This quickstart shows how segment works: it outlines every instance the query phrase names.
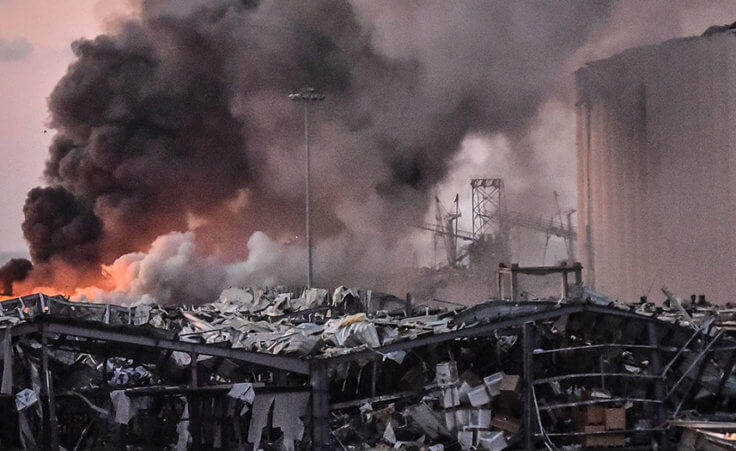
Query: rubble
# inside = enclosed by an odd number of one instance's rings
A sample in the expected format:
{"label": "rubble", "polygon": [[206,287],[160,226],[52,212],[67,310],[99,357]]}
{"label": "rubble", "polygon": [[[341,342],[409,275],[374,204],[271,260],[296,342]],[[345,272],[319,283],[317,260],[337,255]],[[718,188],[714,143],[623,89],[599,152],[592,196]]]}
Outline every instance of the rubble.
{"label": "rubble", "polygon": [[736,408],[736,341],[718,324],[725,324],[714,307],[678,301],[673,307],[620,303],[588,290],[567,290],[579,297],[529,301],[492,300],[471,306],[449,309],[415,299],[411,301],[346,287],[297,291],[281,287],[272,290],[228,289],[214,302],[198,306],[112,305],[78,303],[39,294],[1,302],[0,354],[3,358],[2,397],[7,403],[0,439],[2,448],[46,446],[88,450],[119,444],[177,449],[324,449],[499,450],[511,447],[667,447],[681,440],[700,441],[686,420],[697,414],[701,428],[719,413]]}

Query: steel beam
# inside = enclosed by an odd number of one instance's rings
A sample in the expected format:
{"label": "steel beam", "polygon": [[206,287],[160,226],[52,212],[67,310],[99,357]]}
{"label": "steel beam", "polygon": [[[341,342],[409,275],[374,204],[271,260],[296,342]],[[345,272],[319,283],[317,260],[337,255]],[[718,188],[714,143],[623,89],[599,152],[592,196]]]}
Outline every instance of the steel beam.
{"label": "steel beam", "polygon": [[615,316],[623,318],[643,321],[648,322],[653,322],[665,328],[673,329],[678,328],[682,330],[683,326],[661,320],[654,316],[650,316],[623,310],[622,309],[590,304],[584,304],[582,309],[586,312]]}
{"label": "steel beam", "polygon": [[43,324],[48,333],[55,333],[90,339],[124,343],[190,353],[222,357],[271,368],[281,369],[305,375],[309,374],[309,366],[306,361],[295,358],[223,347],[205,344],[184,342],[169,339],[130,334],[114,330],[51,322],[46,319]]}
{"label": "steel beam", "polygon": [[15,337],[27,335],[33,333],[39,332],[39,327],[38,323],[32,322],[25,322],[12,326],[12,336]]}
{"label": "steel beam", "polygon": [[514,317],[443,333],[424,336],[375,348],[338,356],[326,359],[331,366],[344,362],[350,361],[382,358],[383,354],[401,350],[406,350],[463,338],[488,335],[497,330],[521,325],[528,322],[544,321],[561,316],[584,312],[585,306],[581,304],[575,304]]}
{"label": "steel beam", "polygon": [[629,378],[652,379],[661,379],[661,376],[657,375],[627,373],[626,373],[591,372],[593,373],[580,373],[560,375],[536,380],[535,384],[539,385],[551,382],[563,380],[597,377],[616,377]]}
{"label": "steel beam", "polygon": [[682,327],[662,321],[654,317],[634,313],[614,308],[583,304],[568,304],[563,307],[546,310],[525,315],[520,315],[483,324],[443,333],[424,336],[375,348],[325,359],[329,361],[331,366],[344,362],[351,361],[381,358],[383,354],[399,350],[406,350],[453,340],[455,339],[487,335],[499,329],[520,326],[527,322],[533,322],[549,320],[556,317],[587,312],[655,323],[667,328]]}

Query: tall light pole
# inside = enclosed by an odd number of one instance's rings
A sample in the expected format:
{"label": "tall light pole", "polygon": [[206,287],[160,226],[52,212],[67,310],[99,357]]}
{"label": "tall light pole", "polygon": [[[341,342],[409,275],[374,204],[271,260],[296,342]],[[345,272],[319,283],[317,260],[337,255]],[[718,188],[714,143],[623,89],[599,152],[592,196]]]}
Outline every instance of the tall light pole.
{"label": "tall light pole", "polygon": [[308,262],[307,285],[308,289],[312,287],[312,250],[311,227],[311,207],[310,178],[310,159],[309,136],[309,125],[308,114],[310,102],[323,101],[325,96],[316,92],[314,88],[306,87],[288,95],[292,101],[302,101],[304,105],[305,150],[306,152],[305,174],[306,182],[306,233],[308,256]]}

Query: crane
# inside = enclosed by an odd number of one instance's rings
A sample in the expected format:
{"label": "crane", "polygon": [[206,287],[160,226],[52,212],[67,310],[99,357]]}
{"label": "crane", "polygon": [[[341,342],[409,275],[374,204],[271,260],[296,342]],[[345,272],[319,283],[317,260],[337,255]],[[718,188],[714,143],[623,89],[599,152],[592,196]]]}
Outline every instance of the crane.
{"label": "crane", "polygon": [[[476,222],[480,222],[479,228],[483,229],[487,227],[482,223],[491,219],[497,223],[502,232],[512,228],[518,227],[545,233],[549,242],[550,235],[564,239],[567,254],[567,259],[571,262],[575,260],[575,241],[578,235],[572,224],[572,216],[577,210],[570,209],[563,212],[559,203],[559,193],[553,192],[557,208],[557,216],[548,219],[507,210],[505,205],[502,179],[474,179],[470,185],[475,189],[487,191],[473,196],[474,201],[473,210],[473,224],[475,230]],[[479,244],[485,239],[485,235],[458,229],[458,220],[461,216],[459,208],[459,195],[456,194],[450,210],[445,209],[435,195],[436,210],[435,223],[424,223],[417,228],[433,232],[436,240],[442,239],[446,252],[448,265],[454,268],[467,254],[467,249],[458,253],[458,240],[468,241],[471,246]],[[484,210],[484,205],[489,202],[494,210],[488,215]],[[503,240],[508,240],[508,233],[501,233],[497,235]]]}

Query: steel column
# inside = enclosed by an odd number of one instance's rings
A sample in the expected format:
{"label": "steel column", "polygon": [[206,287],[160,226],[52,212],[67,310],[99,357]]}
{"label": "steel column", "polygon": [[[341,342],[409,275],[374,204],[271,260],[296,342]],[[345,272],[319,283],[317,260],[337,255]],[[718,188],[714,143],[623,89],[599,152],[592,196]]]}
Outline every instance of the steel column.
{"label": "steel column", "polygon": [[533,400],[534,380],[534,369],[533,354],[535,335],[534,323],[526,323],[522,326],[523,364],[524,392],[524,424],[525,450],[536,450],[534,437],[536,430],[534,421],[537,415]]}
{"label": "steel column", "polygon": [[198,386],[197,361],[197,354],[194,352],[190,352],[190,387],[193,391],[188,395],[189,401],[189,424],[192,441],[192,450],[198,450],[201,446],[201,431],[199,417],[199,398],[196,393],[196,389]]}
{"label": "steel column", "polygon": [[312,399],[312,449],[318,451],[330,449],[329,424],[329,390],[328,367],[326,361],[319,359],[310,360]]}
{"label": "steel column", "polygon": [[3,367],[2,382],[0,385],[0,393],[5,394],[12,394],[13,376],[13,363],[12,332],[11,327],[6,327],[3,332],[2,348],[3,360]]}
{"label": "steel column", "polygon": [[305,165],[306,191],[306,237],[308,252],[308,267],[307,288],[312,288],[313,277],[312,254],[311,220],[311,189],[310,160],[309,132],[308,109],[309,101],[304,101],[305,143],[306,160]]}
{"label": "steel column", "polygon": [[[655,385],[655,398],[661,402],[656,405],[656,411],[657,427],[661,427],[665,421],[665,412],[664,401],[666,394],[665,380],[661,377],[662,373],[662,365],[660,353],[658,348],[659,344],[658,342],[655,323],[647,323],[648,340],[649,344],[652,348],[651,355],[652,363],[651,370],[654,375],[660,376]],[[660,433],[660,446],[665,447],[667,441],[665,433]]]}
{"label": "steel column", "polygon": [[58,430],[53,383],[53,380],[49,366],[48,349],[48,339],[46,331],[42,327],[41,332],[42,358],[42,366],[44,387],[47,396],[47,400],[48,436],[49,440],[48,444],[48,448],[55,451],[59,449],[58,434]]}

